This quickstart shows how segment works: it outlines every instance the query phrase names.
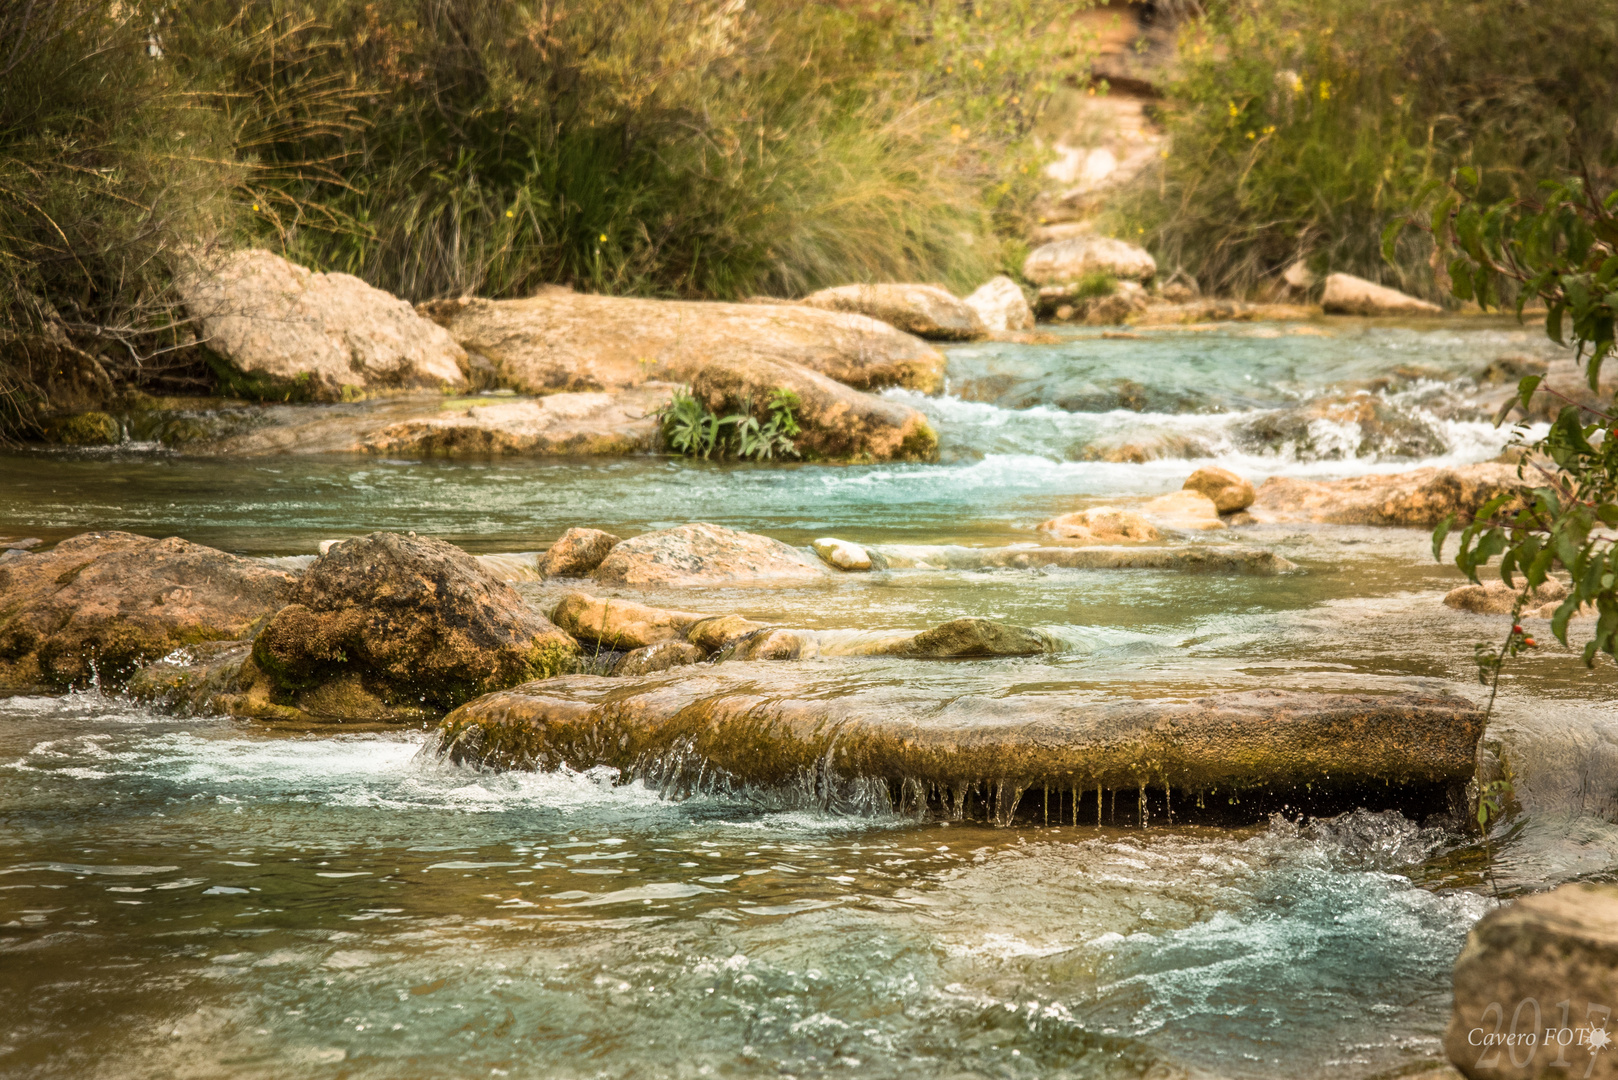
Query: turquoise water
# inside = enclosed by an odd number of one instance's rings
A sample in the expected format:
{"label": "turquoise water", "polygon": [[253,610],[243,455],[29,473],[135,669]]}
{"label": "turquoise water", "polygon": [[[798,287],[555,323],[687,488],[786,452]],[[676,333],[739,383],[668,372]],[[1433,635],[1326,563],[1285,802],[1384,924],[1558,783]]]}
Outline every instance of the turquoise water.
{"label": "turquoise water", "polygon": [[[817,809],[791,792],[712,792],[676,802],[607,774],[482,774],[424,757],[422,731],[278,731],[230,718],[177,718],[96,694],[0,700],[0,1028],[4,1076],[593,1077],[1163,1077],[1186,1067],[1233,1078],[1366,1077],[1439,1057],[1451,962],[1468,927],[1489,905],[1475,848],[1448,824],[1364,811],[1326,823],[1263,822],[1244,828],[989,827]],[[1475,373],[1494,358],[1539,350],[1532,333],[1494,322],[1428,331],[1347,323],[1339,330],[1261,326],[1111,339],[1080,332],[1057,346],[963,346],[952,350],[948,394],[918,402],[939,426],[944,460],[935,465],[755,468],[669,461],[413,461],[307,456],[218,462],[133,445],[97,453],[18,453],[1,461],[0,535],[55,539],[94,527],[177,535],[254,556],[307,556],[321,540],[378,529],[417,530],[487,553],[536,551],[572,524],[631,532],[703,519],[783,538],[998,545],[1035,541],[1037,522],[1094,501],[1172,491],[1198,463],[1220,462],[1249,475],[1339,475],[1493,457],[1505,439],[1478,415]],[[1053,657],[951,664],[846,657],[799,663],[789,674],[810,691],[913,678],[971,695],[1038,687],[1096,695],[1174,695],[1243,688],[1476,691],[1471,646],[1504,628],[1439,604],[1457,580],[1420,531],[1271,525],[1177,542],[1251,544],[1285,554],[1302,572],[1277,578],[1078,571],[912,571],[840,579],[827,589],[656,591],[647,600],[829,629],[913,629],[965,614],[1048,627],[1064,644]],[[1499,866],[1505,888],[1613,872],[1613,809],[1583,793],[1614,681],[1553,646],[1508,673],[1498,720],[1531,741],[1527,820]],[[1281,423],[1299,405],[1363,389],[1420,454],[1398,454],[1333,419]],[[1158,454],[1135,462],[1085,459],[1130,438]],[[543,606],[556,588],[520,579],[524,595]]]}

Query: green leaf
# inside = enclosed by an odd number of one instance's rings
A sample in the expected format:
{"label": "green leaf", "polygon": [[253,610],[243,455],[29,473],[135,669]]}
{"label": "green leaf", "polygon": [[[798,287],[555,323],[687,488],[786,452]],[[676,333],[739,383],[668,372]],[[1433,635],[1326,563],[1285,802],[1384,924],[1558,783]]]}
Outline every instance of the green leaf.
{"label": "green leaf", "polygon": [[1563,332],[1563,320],[1566,306],[1560,303],[1550,304],[1547,314],[1546,323],[1546,331],[1549,338],[1560,345],[1566,345]]}
{"label": "green leaf", "polygon": [[1383,259],[1390,265],[1396,265],[1396,250],[1397,242],[1404,229],[1409,223],[1407,219],[1400,218],[1389,222],[1383,229],[1381,237],[1381,247]]}
{"label": "green leaf", "polygon": [[1518,390],[1518,399],[1525,411],[1530,408],[1531,398],[1538,389],[1544,376],[1534,375],[1525,377],[1519,381]]}
{"label": "green leaf", "polygon": [[1569,620],[1580,604],[1578,593],[1571,593],[1568,597],[1559,605],[1552,617],[1551,626],[1552,632],[1563,645],[1567,645],[1567,628]]}
{"label": "green leaf", "polygon": [[1432,550],[1435,561],[1442,562],[1442,550],[1444,542],[1455,524],[1456,514],[1452,512],[1438,523],[1434,530],[1432,541]]}

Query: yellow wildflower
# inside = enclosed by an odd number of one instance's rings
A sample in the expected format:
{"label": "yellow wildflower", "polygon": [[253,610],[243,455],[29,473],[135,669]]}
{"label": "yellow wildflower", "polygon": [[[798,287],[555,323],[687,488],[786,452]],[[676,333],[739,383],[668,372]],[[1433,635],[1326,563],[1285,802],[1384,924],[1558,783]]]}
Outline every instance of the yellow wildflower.
{"label": "yellow wildflower", "polygon": [[1322,79],[1319,84],[1319,98],[1323,101],[1328,100],[1331,96],[1331,82],[1327,79]]}

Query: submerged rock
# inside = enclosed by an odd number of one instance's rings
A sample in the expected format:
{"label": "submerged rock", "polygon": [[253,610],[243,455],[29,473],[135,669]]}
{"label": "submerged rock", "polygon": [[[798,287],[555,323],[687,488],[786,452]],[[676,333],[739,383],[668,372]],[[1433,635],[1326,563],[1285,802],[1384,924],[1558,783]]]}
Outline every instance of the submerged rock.
{"label": "submerged rock", "polygon": [[1195,471],[1184,483],[1183,489],[1199,492],[1213,501],[1219,514],[1225,514],[1243,510],[1252,505],[1255,498],[1255,491],[1251,482],[1229,470],[1217,467],[1204,467]]}
{"label": "submerged rock", "polygon": [[1058,538],[1099,544],[1156,542],[1162,539],[1162,534],[1147,518],[1136,512],[1116,507],[1100,506],[1067,514],[1042,523],[1038,529]]}
{"label": "submerged rock", "polygon": [[1349,459],[1379,457],[1429,457],[1446,451],[1447,441],[1426,415],[1404,411],[1380,395],[1362,391],[1319,397],[1295,407],[1268,413],[1239,426],[1234,432],[1241,444],[1251,449],[1269,452],[1279,451],[1320,459]]}
{"label": "submerged rock", "polygon": [[689,628],[709,617],[700,614],[652,607],[620,599],[600,598],[578,591],[571,591],[562,596],[551,617],[558,627],[575,637],[601,643],[615,649],[634,650],[667,641],[684,639]]}
{"label": "submerged rock", "polygon": [[1361,525],[1432,526],[1453,512],[1462,523],[1494,495],[1507,492],[1526,492],[1531,485],[1519,478],[1514,465],[1488,463],[1454,468],[1422,468],[1403,473],[1366,475],[1333,481],[1313,481],[1273,477],[1261,484],[1249,512],[1259,522],[1314,522]]}
{"label": "submerged rock", "polygon": [[1001,623],[990,619],[970,617],[950,621],[918,634],[889,650],[892,655],[919,658],[958,658],[1037,655],[1056,651],[1056,642],[1043,631]]}
{"label": "submerged rock", "polygon": [[686,631],[686,640],[711,653],[716,653],[732,642],[760,630],[766,629],[766,625],[734,614],[704,618]]}
{"label": "submerged rock", "polygon": [[812,549],[828,564],[844,571],[855,572],[872,570],[873,562],[868,551],[860,545],[834,538],[821,538],[812,542]]}
{"label": "submerged rock", "polygon": [[742,304],[641,299],[577,293],[549,287],[526,299],[500,301],[473,299],[439,301],[423,305],[421,310],[449,330],[456,341],[493,366],[498,384],[529,393],[632,388],[653,379],[689,383],[706,367],[761,363],[812,370],[856,389],[874,390],[896,385],[931,394],[942,386],[944,360],[940,352],[914,337],[868,316],[790,304]]}
{"label": "submerged rock", "polygon": [[992,332],[1012,332],[1033,330],[1035,324],[1034,315],[1021,288],[1010,278],[1004,275],[997,275],[965,298],[963,303],[976,312],[985,327]]}
{"label": "submerged rock", "polygon": [[970,340],[982,337],[988,329],[974,308],[939,286],[910,284],[855,284],[823,289],[805,297],[799,302],[812,307],[867,316],[919,337],[936,340]]}
{"label": "submerged rock", "polygon": [[488,695],[454,711],[438,727],[438,751],[451,760],[498,768],[616,767],[628,774],[679,749],[689,762],[743,783],[774,787],[825,774],[955,790],[984,780],[993,782],[1013,809],[1023,788],[1039,787],[1142,790],[1147,784],[1199,793],[1291,784],[1462,784],[1471,775],[1483,713],[1466,699],[1405,694],[1388,696],[1260,691],[1226,694],[1187,702],[1095,699],[1091,690],[1039,689],[984,698],[918,685],[863,686],[828,696],[760,667],[732,675],[720,668],[681,677],[630,682],[571,676]]}
{"label": "submerged rock", "polygon": [[1089,275],[1105,275],[1122,280],[1147,281],[1155,275],[1157,268],[1155,259],[1143,249],[1123,241],[1092,234],[1054,241],[1037,247],[1025,260],[1022,276],[1039,285],[1046,285],[1077,281]]}
{"label": "submerged rock", "polygon": [[701,648],[684,641],[670,640],[632,650],[617,661],[612,670],[612,675],[620,677],[647,675],[667,670],[674,667],[698,663],[706,659],[707,653]]}
{"label": "submerged rock", "polygon": [[176,287],[191,316],[200,321],[206,345],[239,371],[239,388],[251,396],[274,399],[341,400],[355,393],[384,389],[456,389],[466,387],[467,354],[444,329],[421,317],[409,304],[348,274],[311,272],[263,249],[246,249],[218,257],[203,257],[174,278]]}
{"label": "submerged rock", "polygon": [[1003,568],[1027,570],[1048,567],[1094,570],[1117,569],[1144,569],[1249,574],[1265,576],[1293,572],[1297,567],[1285,558],[1266,550],[1226,545],[1198,545],[1170,547],[1061,547],[1023,546],[996,548],[978,548],[949,545],[874,545],[870,550],[884,559],[890,569],[973,570]]}
{"label": "submerged rock", "polygon": [[731,661],[777,661],[813,658],[819,654],[818,636],[812,631],[773,627],[764,627],[732,642],[715,656],[716,662]]}
{"label": "submerged rock", "polygon": [[121,685],[137,667],[185,646],[247,638],[292,595],[298,579],[285,571],[174,537],[159,540],[124,532],[91,532],[72,537],[46,552],[9,554],[0,564],[0,690],[58,690],[99,682],[104,686]]}
{"label": "submerged rock", "polygon": [[[1523,898],[1488,912],[1470,931],[1454,969],[1454,1008],[1443,1040],[1446,1053],[1467,1077],[1529,1080],[1549,1076],[1618,1078],[1618,1056],[1608,1041],[1611,1010],[1618,999],[1618,886],[1580,882]],[[1517,1039],[1499,1041],[1515,1032]]]}
{"label": "submerged rock", "polygon": [[1321,303],[1326,313],[1371,316],[1422,315],[1440,315],[1444,313],[1442,308],[1399,291],[1346,273],[1333,273],[1326,278]]}
{"label": "submerged rock", "polygon": [[622,541],[620,537],[602,530],[576,527],[567,530],[548,549],[539,564],[540,573],[546,577],[582,577],[593,571],[605,558],[613,546]]}
{"label": "submerged rock", "polygon": [[[397,708],[450,708],[478,694],[566,670],[577,650],[577,644],[542,615],[531,611],[515,591],[462,550],[441,541],[381,532],[335,545],[308,568],[287,606],[275,614],[255,641],[253,660],[273,681],[286,702],[313,713],[340,715],[362,707],[378,713]],[[334,687],[354,700],[332,713]]]}
{"label": "submerged rock", "polygon": [[[1498,580],[1491,580],[1480,584],[1466,584],[1451,590],[1443,599],[1445,606],[1462,611],[1483,614],[1506,614],[1511,612],[1523,587],[1513,588]],[[1547,618],[1567,596],[1569,591],[1567,585],[1550,577],[1530,592],[1522,611],[1525,616],[1537,616],[1543,613]]]}
{"label": "submerged rock", "polygon": [[819,560],[771,538],[705,523],[697,523],[643,534],[617,544],[592,575],[595,581],[613,585],[683,587],[714,585],[798,585],[824,583],[832,572]]}

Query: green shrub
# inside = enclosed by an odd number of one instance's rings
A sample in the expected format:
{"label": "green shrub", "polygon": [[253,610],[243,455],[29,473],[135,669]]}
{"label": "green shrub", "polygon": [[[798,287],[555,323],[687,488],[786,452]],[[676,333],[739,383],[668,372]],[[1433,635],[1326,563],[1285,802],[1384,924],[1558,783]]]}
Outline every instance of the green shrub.
{"label": "green shrub", "polygon": [[750,401],[743,401],[740,413],[722,417],[710,411],[697,399],[684,390],[676,391],[671,402],[659,415],[664,441],[677,454],[707,459],[716,455],[722,460],[730,456],[743,460],[759,461],[799,456],[794,439],[802,430],[794,415],[801,403],[795,392],[782,388],[772,392],[762,421],[754,415]]}
{"label": "green shrub", "polygon": [[1381,262],[1377,239],[1386,223],[1401,215],[1424,183],[1466,163],[1483,166],[1493,199],[1531,190],[1534,179],[1587,166],[1598,177],[1618,168],[1618,66],[1618,7],[1575,0],[1548,0],[1528,6],[1514,0],[1215,0],[1205,18],[1188,23],[1179,43],[1179,72],[1162,107],[1169,138],[1165,157],[1120,207],[1113,227],[1149,245],[1167,270],[1184,268],[1208,291],[1246,292],[1271,282],[1291,262],[1304,257],[1316,271],[1343,270],[1436,298],[1441,292],[1427,261],[1432,249],[1424,236],[1408,234],[1391,266]]}

